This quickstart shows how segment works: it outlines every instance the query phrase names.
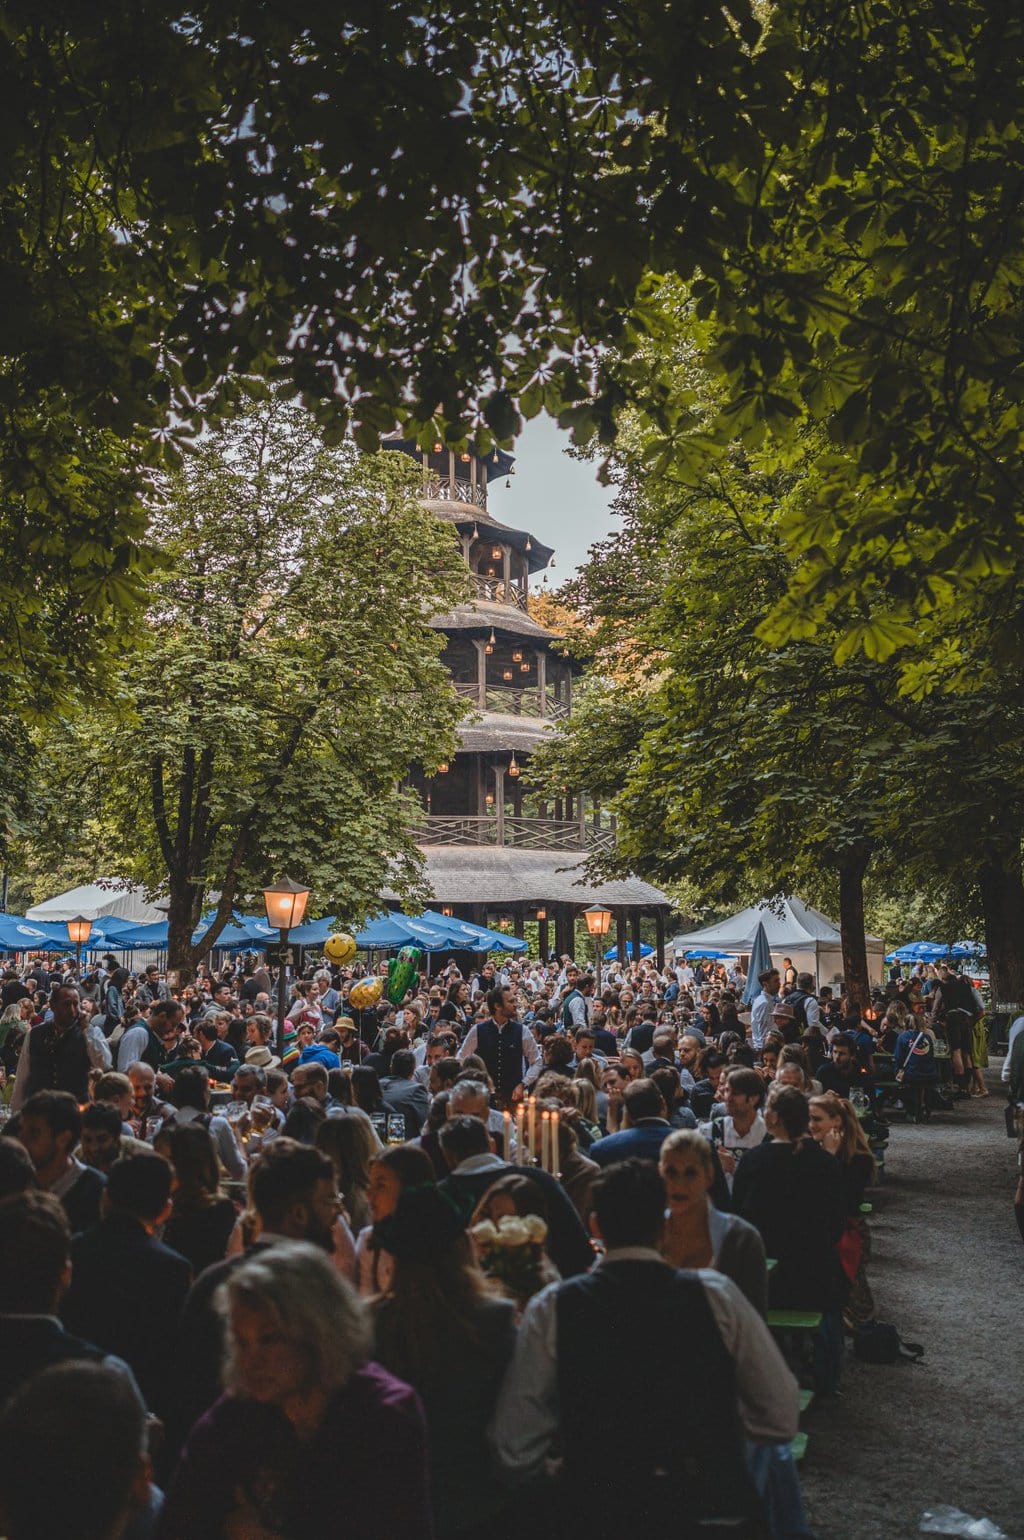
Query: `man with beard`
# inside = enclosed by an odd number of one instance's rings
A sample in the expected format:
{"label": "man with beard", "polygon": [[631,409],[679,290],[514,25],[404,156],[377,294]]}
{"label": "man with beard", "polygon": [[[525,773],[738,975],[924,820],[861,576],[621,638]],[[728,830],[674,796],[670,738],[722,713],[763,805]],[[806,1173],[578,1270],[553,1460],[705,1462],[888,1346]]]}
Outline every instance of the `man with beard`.
{"label": "man with beard", "polygon": [[[259,1220],[259,1233],[250,1250],[290,1241],[307,1241],[333,1253],[332,1229],[341,1207],[331,1161],[319,1151],[284,1136],[272,1141],[252,1164],[249,1176],[249,1201]],[[172,1432],[180,1440],[220,1395],[220,1368],[223,1356],[223,1319],[212,1303],[219,1286],[242,1261],[244,1253],[214,1264],[199,1275],[189,1292],[180,1320],[177,1359],[177,1382]],[[169,1446],[180,1447],[173,1437]]]}

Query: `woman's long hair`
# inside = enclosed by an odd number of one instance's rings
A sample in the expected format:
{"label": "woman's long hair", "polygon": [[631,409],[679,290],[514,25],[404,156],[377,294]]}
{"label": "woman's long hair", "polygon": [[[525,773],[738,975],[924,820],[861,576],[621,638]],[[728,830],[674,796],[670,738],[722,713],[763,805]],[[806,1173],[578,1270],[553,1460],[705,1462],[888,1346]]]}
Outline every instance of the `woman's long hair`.
{"label": "woman's long hair", "polygon": [[356,1108],[346,1113],[326,1118],[316,1131],[314,1145],[331,1159],[338,1189],[345,1203],[352,1227],[357,1231],[370,1222],[367,1194],[368,1190],[370,1161],[380,1149],[379,1141],[367,1115]]}
{"label": "woman's long hair", "polygon": [[463,1233],[450,1246],[438,1251],[430,1260],[395,1260],[391,1287],[374,1301],[378,1349],[390,1371],[415,1386],[450,1371],[462,1351],[475,1348],[479,1340],[475,1315],[480,1300],[495,1293],[477,1264],[469,1236]]}
{"label": "woman's long hair", "polygon": [[839,1118],[841,1123],[841,1142],[835,1157],[845,1164],[850,1164],[856,1156],[861,1155],[870,1160],[872,1171],[875,1167],[875,1159],[861,1124],[849,1101],[830,1091],[818,1096],[811,1096],[808,1105],[820,1107],[827,1115]]}
{"label": "woman's long hair", "polygon": [[383,1106],[383,1097],[377,1072],[371,1066],[357,1065],[352,1070],[351,1081],[354,1104],[364,1112],[369,1113],[381,1110]]}
{"label": "woman's long hair", "polygon": [[219,1173],[215,1143],[209,1131],[199,1123],[193,1122],[170,1127],[166,1134],[168,1151],[175,1173],[177,1183],[173,1199],[173,1210],[176,1215],[194,1212],[208,1207],[218,1197]]}

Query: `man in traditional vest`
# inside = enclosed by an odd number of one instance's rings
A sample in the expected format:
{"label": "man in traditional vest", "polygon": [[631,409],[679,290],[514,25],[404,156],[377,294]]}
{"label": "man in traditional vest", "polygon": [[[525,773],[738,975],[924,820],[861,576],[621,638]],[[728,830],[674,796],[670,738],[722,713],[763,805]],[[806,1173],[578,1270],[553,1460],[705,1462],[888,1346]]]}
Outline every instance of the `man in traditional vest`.
{"label": "man in traditional vest", "polygon": [[[605,1540],[640,1531],[685,1540],[725,1535],[744,1540],[767,1535],[762,1506],[747,1470],[743,1438],[767,1446],[788,1444],[798,1431],[798,1388],[763,1320],[733,1282],[713,1270],[682,1271],[671,1268],[659,1253],[665,1204],[663,1183],[653,1162],[631,1159],[612,1166],[594,1180],[590,1228],[606,1249],[592,1272],[550,1285],[529,1300],[497,1407],[491,1438],[506,1474],[524,1481],[539,1478],[557,1441],[563,1459],[553,1502],[565,1518],[565,1531]],[[613,1340],[624,1322],[641,1321],[653,1351],[594,1352],[594,1343]],[[595,1462],[594,1451],[614,1450],[614,1458]]]}
{"label": "man in traditional vest", "polygon": [[594,979],[590,975],[578,976],[574,979],[570,974],[570,985],[562,999],[561,1014],[561,1022],[564,1030],[569,1031],[579,1027],[589,1026],[591,1022],[591,1008],[594,985]]}
{"label": "man in traditional vest", "polygon": [[95,1027],[82,1028],[80,1017],[80,1000],[78,988],[61,984],[52,991],[50,999],[50,1018],[29,1031],[24,1041],[18,1063],[15,1087],[11,1102],[12,1110],[18,1110],[29,1097],[41,1089],[68,1091],[80,1105],[89,1099],[89,1074],[91,1067],[106,1071],[111,1068],[111,1054],[101,1031]]}
{"label": "man in traditional vest", "polygon": [[509,986],[491,989],[485,999],[491,1017],[471,1027],[459,1051],[460,1061],[474,1054],[483,1060],[494,1086],[499,1109],[521,1099],[524,1082],[531,1082],[541,1073],[542,1061],[539,1047],[531,1032],[515,1019],[514,994]]}

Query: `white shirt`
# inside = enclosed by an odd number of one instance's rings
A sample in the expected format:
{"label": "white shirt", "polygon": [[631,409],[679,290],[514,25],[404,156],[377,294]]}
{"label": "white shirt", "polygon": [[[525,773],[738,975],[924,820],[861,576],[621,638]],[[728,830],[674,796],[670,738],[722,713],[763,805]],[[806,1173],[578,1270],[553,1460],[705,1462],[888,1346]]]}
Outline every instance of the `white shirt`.
{"label": "white shirt", "polygon": [[117,1070],[125,1074],[130,1066],[139,1061],[148,1044],[149,1038],[149,1028],[143,1025],[134,1025],[123,1034],[117,1046]]}
{"label": "white shirt", "polygon": [[[726,1115],[721,1119],[722,1135],[720,1146],[728,1151],[747,1150],[758,1147],[764,1142],[767,1132],[765,1123],[761,1114],[757,1112],[749,1130],[743,1136],[737,1133],[731,1117]],[[712,1121],[699,1125],[700,1132],[712,1143]],[[735,1173],[724,1173],[728,1188],[731,1192]]]}
{"label": "white shirt", "polygon": [[1015,1020],[1011,1025],[1008,1037],[1008,1045],[1001,1071],[1001,1082],[1009,1083],[1011,1056],[1016,1039],[1024,1029],[1024,1014]]}
{"label": "white shirt", "polygon": [[[557,1378],[557,1297],[559,1282],[545,1287],[528,1302],[519,1331],[513,1360],[506,1374],[490,1433],[502,1469],[524,1480],[540,1470],[559,1430]],[[697,1272],[719,1331],[735,1366],[740,1416],[746,1437],[760,1443],[789,1443],[797,1432],[799,1410],[798,1387],[764,1321],[731,1280],[708,1268]],[[668,1266],[658,1252],[642,1246],[610,1251],[597,1266],[615,1266],[617,1261],[643,1261]]]}
{"label": "white shirt", "polygon": [[[525,1070],[524,1083],[529,1084],[538,1079],[543,1067],[543,1061],[538,1043],[528,1028],[521,1027]],[[457,1054],[460,1062],[477,1052],[478,1034],[477,1026],[472,1026],[468,1032]],[[520,1023],[509,1023],[516,1030],[520,1029]]]}
{"label": "white shirt", "polygon": [[771,1025],[774,1009],[778,1001],[778,996],[769,994],[763,989],[755,999],[751,1009],[751,1040],[754,1047],[759,1050],[763,1044],[764,1038]]}

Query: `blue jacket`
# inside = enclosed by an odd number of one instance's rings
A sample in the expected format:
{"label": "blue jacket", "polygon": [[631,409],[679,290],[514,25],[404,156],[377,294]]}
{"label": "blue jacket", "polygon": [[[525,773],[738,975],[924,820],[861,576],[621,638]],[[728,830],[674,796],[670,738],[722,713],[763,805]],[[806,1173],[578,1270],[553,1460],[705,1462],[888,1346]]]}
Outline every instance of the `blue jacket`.
{"label": "blue jacket", "polygon": [[341,1068],[341,1061],[339,1055],[321,1044],[314,1043],[300,1052],[299,1059],[299,1065],[314,1063],[321,1064],[327,1070]]}
{"label": "blue jacket", "polygon": [[905,1069],[905,1080],[911,1081],[934,1080],[940,1077],[935,1058],[935,1042],[929,1033],[915,1026],[901,1033],[895,1044],[893,1059],[895,1070]]}
{"label": "blue jacket", "polygon": [[632,1127],[607,1136],[595,1142],[588,1151],[588,1157],[603,1167],[634,1157],[658,1161],[662,1142],[674,1130],[666,1120],[658,1118],[647,1118],[640,1120]]}

